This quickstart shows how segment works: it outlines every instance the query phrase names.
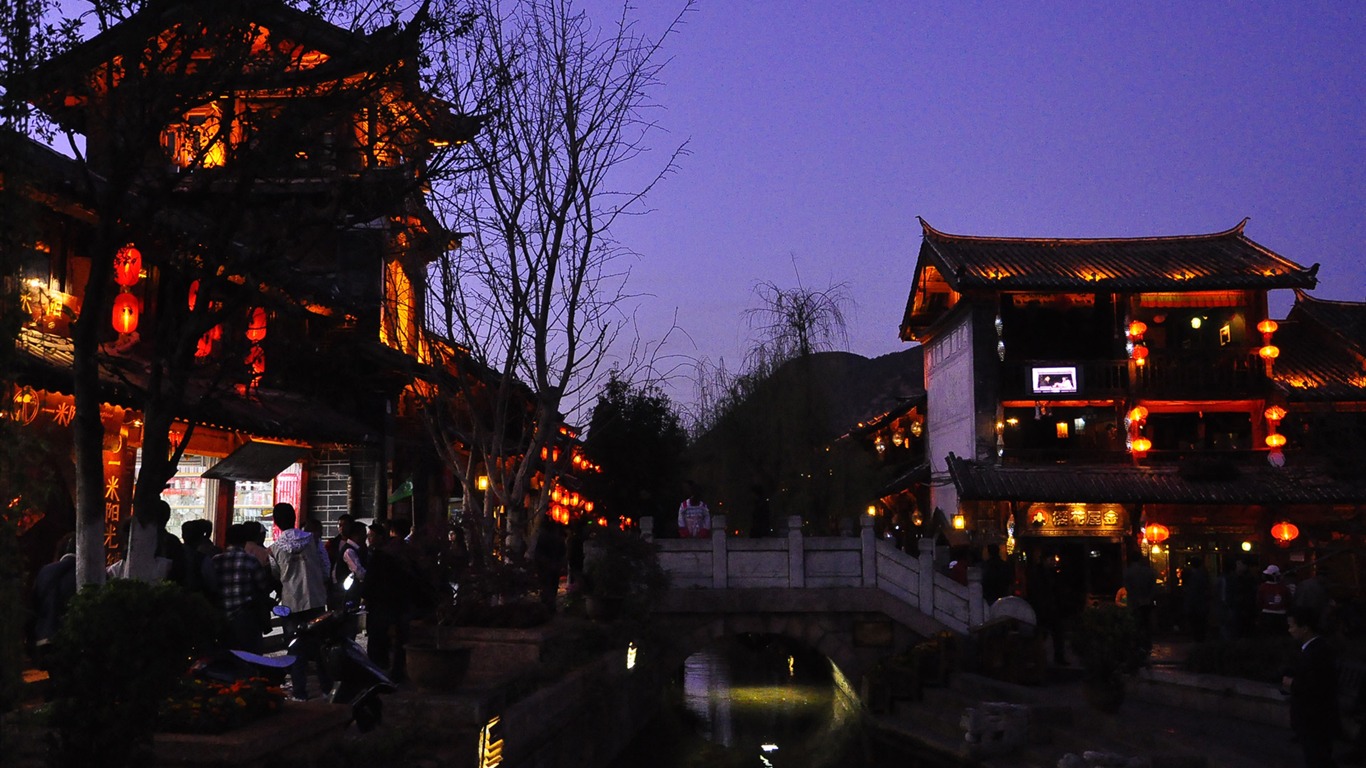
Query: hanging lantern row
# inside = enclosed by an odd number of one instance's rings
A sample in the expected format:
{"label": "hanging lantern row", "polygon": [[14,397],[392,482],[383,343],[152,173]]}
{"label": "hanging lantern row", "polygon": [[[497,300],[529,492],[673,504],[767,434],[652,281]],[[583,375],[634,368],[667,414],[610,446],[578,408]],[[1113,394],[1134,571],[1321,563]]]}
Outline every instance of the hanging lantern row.
{"label": "hanging lantern row", "polygon": [[601,466],[592,462],[580,453],[575,453],[572,459],[572,463],[575,469],[601,473]]}
{"label": "hanging lantern row", "polygon": [[1273,362],[1279,355],[1279,348],[1272,344],[1272,336],[1278,329],[1278,324],[1273,320],[1267,318],[1258,323],[1257,328],[1263,335],[1263,345],[1258,352],[1259,356],[1264,360],[1268,375],[1270,375]]}
{"label": "hanging lantern row", "polygon": [[115,282],[122,289],[115,298],[112,306],[111,321],[113,327],[119,334],[124,336],[134,333],[138,327],[142,305],[141,301],[128,291],[141,279],[142,267],[142,254],[133,244],[129,243],[120,248],[115,254],[113,265]]}
{"label": "hanging lantern row", "polygon": [[1146,422],[1149,412],[1147,408],[1141,405],[1136,405],[1124,415],[1129,429],[1130,437],[1129,444],[1132,452],[1136,458],[1143,458],[1152,446],[1151,440],[1141,434],[1142,427]]}
{"label": "hanging lantern row", "polygon": [[1147,325],[1141,321],[1135,320],[1128,325],[1127,334],[1130,340],[1136,343],[1141,341],[1147,329]]}

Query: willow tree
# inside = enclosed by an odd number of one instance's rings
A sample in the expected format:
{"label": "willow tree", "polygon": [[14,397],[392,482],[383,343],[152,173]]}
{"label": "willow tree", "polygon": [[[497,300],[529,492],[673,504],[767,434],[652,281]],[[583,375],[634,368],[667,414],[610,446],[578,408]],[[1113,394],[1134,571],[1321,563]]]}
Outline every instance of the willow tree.
{"label": "willow tree", "polygon": [[[487,116],[482,133],[467,149],[472,175],[436,190],[437,206],[453,230],[463,233],[461,247],[440,260],[428,274],[429,326],[454,344],[446,348],[461,359],[443,361],[448,369],[472,363],[482,375],[456,377],[427,404],[429,421],[463,485],[466,498],[477,500],[486,543],[519,545],[547,510],[554,478],[568,465],[569,452],[555,453],[566,411],[596,391],[608,351],[624,327],[628,249],[612,237],[620,217],[642,212],[643,197],[674,167],[683,147],[678,147],[651,171],[640,167],[655,129],[652,95],[660,84],[664,42],[677,31],[687,6],[656,35],[643,34],[628,5],[610,26],[599,26],[570,0],[477,0],[445,11],[448,29],[468,32],[429,52],[434,66],[434,89],[463,113]],[[481,492],[475,478],[488,477],[487,491]]]}

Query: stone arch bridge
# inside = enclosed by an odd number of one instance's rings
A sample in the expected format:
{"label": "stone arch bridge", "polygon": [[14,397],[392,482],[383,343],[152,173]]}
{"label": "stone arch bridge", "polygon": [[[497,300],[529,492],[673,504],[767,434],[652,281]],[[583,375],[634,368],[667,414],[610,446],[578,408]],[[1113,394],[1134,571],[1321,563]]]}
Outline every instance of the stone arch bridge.
{"label": "stone arch bridge", "polygon": [[[680,664],[689,656],[722,636],[751,633],[780,635],[800,642],[827,656],[847,680],[857,682],[882,658],[922,638],[946,631],[962,635],[985,619],[979,572],[971,568],[965,585],[934,569],[931,551],[912,556],[875,537],[871,518],[863,518],[858,537],[809,537],[802,534],[800,518],[789,518],[787,536],[754,539],[717,535],[703,539],[656,539],[661,563],[671,577],[671,586],[656,609],[669,637],[666,662]],[[726,531],[725,515],[713,515],[713,531]],[[641,520],[642,531],[654,531],[651,519]]]}

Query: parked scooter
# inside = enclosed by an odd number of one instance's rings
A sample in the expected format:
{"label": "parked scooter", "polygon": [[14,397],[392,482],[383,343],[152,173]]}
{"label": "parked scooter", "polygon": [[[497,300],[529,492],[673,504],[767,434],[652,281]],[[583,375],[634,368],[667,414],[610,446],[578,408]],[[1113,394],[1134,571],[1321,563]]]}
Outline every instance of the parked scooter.
{"label": "parked scooter", "polygon": [[213,655],[199,659],[191,666],[189,672],[191,676],[228,683],[255,677],[264,678],[272,685],[281,685],[288,670],[296,660],[294,656],[265,656],[241,650],[225,650]]}
{"label": "parked scooter", "polygon": [[378,725],[382,718],[382,703],[379,695],[396,691],[396,685],[383,670],[373,663],[354,638],[357,615],[361,612],[357,603],[349,602],[343,607],[326,612],[298,628],[287,649],[289,655],[319,658],[334,683],[327,697],[328,702],[349,704],[352,709],[352,720],[360,731],[367,732]]}

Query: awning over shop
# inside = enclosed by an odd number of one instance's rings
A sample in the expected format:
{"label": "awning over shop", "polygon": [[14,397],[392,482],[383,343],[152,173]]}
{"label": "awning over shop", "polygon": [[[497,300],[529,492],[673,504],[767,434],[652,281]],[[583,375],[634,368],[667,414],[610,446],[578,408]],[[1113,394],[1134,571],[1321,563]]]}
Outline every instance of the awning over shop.
{"label": "awning over shop", "polygon": [[264,441],[249,441],[224,459],[203,473],[204,478],[238,481],[265,481],[270,480],[301,458],[307,453],[307,449],[300,446]]}

